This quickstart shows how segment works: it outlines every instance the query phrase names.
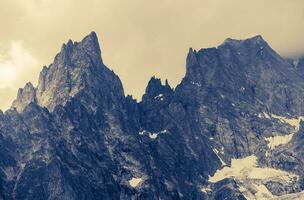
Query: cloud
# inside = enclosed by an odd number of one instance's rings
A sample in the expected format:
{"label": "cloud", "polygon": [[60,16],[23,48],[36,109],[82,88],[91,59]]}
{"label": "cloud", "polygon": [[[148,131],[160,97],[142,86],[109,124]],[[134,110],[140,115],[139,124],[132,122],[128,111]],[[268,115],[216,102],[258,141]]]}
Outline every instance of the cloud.
{"label": "cloud", "polygon": [[[37,59],[26,50],[23,45],[21,41],[12,41],[9,45],[6,50],[1,49],[2,53],[0,56],[0,109],[4,110],[8,108],[13,100],[16,96],[16,93],[19,87],[21,87],[27,82],[31,81],[35,83],[38,77],[38,71],[39,71]],[[6,52],[5,54],[2,52]]]}
{"label": "cloud", "polygon": [[14,99],[14,95],[16,95],[16,91],[15,88],[7,87],[5,87],[1,88],[0,86],[0,110],[4,111],[11,106],[12,100]]}

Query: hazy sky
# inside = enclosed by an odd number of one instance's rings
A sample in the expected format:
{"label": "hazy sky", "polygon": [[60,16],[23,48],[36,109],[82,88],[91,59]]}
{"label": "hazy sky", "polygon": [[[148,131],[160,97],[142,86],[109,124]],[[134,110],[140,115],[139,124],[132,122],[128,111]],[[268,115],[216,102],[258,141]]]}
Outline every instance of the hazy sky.
{"label": "hazy sky", "polygon": [[185,72],[185,57],[190,46],[197,49],[219,45],[227,37],[239,39],[261,34],[280,55],[299,54],[304,53],[304,0],[81,0],[0,0],[0,109],[7,109],[16,95],[17,89],[29,81],[36,84],[39,72],[43,65],[50,64],[63,43],[70,39],[78,41],[93,30],[98,34],[104,63],[119,75],[124,85],[126,94],[132,94],[136,97],[140,98],[150,77],[155,75],[161,78],[168,78],[169,82],[174,86],[179,83]]}

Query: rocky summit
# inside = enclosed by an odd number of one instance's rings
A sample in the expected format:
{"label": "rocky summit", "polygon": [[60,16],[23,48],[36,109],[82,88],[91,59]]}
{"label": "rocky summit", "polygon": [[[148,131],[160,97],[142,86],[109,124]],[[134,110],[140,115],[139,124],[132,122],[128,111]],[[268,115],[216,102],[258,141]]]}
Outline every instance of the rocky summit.
{"label": "rocky summit", "polygon": [[124,94],[123,86],[118,76],[104,64],[97,36],[93,31],[80,42],[69,41],[64,44],[52,63],[42,69],[37,87],[28,82],[23,89],[19,89],[16,99],[9,110],[0,113],[0,200],[46,199],[78,200],[121,199],[125,200],[146,199],[160,199],[164,200],[189,199],[218,200],[303,199],[304,177],[304,126],[301,122],[304,117],[304,59],[295,60],[285,59],[275,52],[260,35],[244,40],[227,39],[218,47],[196,50],[190,48],[186,60],[186,73],[180,84],[173,89],[166,80],[164,84],[159,78],[152,77],[140,102]]}

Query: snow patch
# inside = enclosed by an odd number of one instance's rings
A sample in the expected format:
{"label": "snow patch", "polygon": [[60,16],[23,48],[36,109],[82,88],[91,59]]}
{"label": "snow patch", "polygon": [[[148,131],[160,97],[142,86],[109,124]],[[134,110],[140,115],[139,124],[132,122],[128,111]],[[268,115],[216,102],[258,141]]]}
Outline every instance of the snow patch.
{"label": "snow patch", "polygon": [[293,137],[294,133],[292,133],[287,135],[281,136],[273,136],[265,138],[265,139],[268,143],[267,146],[272,150],[276,148],[276,147],[281,145],[286,144],[290,141],[291,141],[292,137]]}
{"label": "snow patch", "polygon": [[158,135],[157,133],[149,133],[149,137],[152,139],[156,139]]}
{"label": "snow patch", "polygon": [[[285,135],[281,135],[273,136],[265,138],[265,139],[268,143],[267,145],[269,149],[273,150],[274,149],[278,146],[286,144],[291,141],[292,138],[295,133],[299,131],[301,119],[302,121],[304,118],[304,116],[300,116],[295,118],[289,118],[273,114],[270,115],[264,112],[263,113],[259,113],[258,116],[260,118],[272,119],[276,119],[283,123],[286,123],[293,127],[295,129],[289,134]],[[267,155],[265,156],[268,156],[268,152],[266,152]]]}
{"label": "snow patch", "polygon": [[289,125],[294,127],[296,132],[297,131],[298,131],[300,127],[300,123],[302,119],[303,121],[304,117],[304,116],[300,116],[295,118],[287,118],[285,117],[272,114],[271,115],[272,117],[281,121],[281,122],[289,124]]}
{"label": "snow patch", "polygon": [[190,83],[199,87],[201,86],[201,84],[196,82],[191,81]]}
{"label": "snow patch", "polygon": [[265,138],[266,141],[268,141],[268,145],[269,149],[275,149],[277,146],[286,144],[291,141],[291,140],[295,133],[299,131],[301,119],[302,121],[304,118],[304,116],[300,116],[296,118],[287,118],[285,117],[272,114],[271,117],[275,119],[277,119],[283,123],[286,123],[293,127],[294,127],[294,131],[287,135],[279,136],[273,136]]}
{"label": "snow patch", "polygon": [[135,187],[139,186],[139,184],[143,181],[142,178],[135,178],[133,177],[132,179],[128,181],[131,187],[135,188]]}
{"label": "snow patch", "polygon": [[264,113],[260,113],[259,112],[258,117],[261,118],[271,119],[271,118],[267,113],[263,112]]}
{"label": "snow patch", "polygon": [[265,187],[264,183],[268,180],[274,178],[283,182],[291,183],[299,178],[297,175],[284,171],[277,169],[265,167],[259,167],[257,164],[257,157],[253,155],[240,159],[231,159],[231,167],[225,166],[224,168],[220,169],[211,177],[209,177],[209,182],[214,183],[222,180],[226,178],[233,178],[239,183],[240,187],[240,191],[245,195],[247,199],[265,199],[274,197],[269,190]]}
{"label": "snow patch", "polygon": [[146,130],[143,130],[139,132],[139,135],[145,135],[145,134],[149,136],[149,138],[153,139],[153,140],[157,138],[159,134],[164,134],[168,132],[167,130],[163,130],[159,132],[153,133]]}
{"label": "snow patch", "polygon": [[224,147],[221,147],[221,153],[224,154],[225,152],[224,151]]}
{"label": "snow patch", "polygon": [[297,59],[293,61],[294,68],[295,66],[297,68],[299,63],[299,59]]}
{"label": "snow patch", "polygon": [[164,99],[164,94],[160,94],[156,96],[155,95],[154,99],[163,101]]}
{"label": "snow patch", "polygon": [[140,130],[139,135],[144,135],[146,131],[144,130],[142,131],[141,132]]}
{"label": "snow patch", "polygon": [[272,168],[261,168],[257,166],[257,157],[253,155],[240,159],[232,159],[231,162],[231,167],[227,166],[217,171],[213,176],[209,178],[209,181],[214,183],[224,179],[226,178],[247,179],[257,179],[262,180],[270,178],[276,178],[283,179],[288,182],[289,181],[291,181],[291,178],[297,177],[297,176],[284,171]]}
{"label": "snow patch", "polygon": [[167,130],[163,130],[159,132],[163,134],[169,132]]}
{"label": "snow patch", "polygon": [[205,187],[201,188],[201,190],[203,193],[207,193],[213,191],[209,188],[211,187]]}

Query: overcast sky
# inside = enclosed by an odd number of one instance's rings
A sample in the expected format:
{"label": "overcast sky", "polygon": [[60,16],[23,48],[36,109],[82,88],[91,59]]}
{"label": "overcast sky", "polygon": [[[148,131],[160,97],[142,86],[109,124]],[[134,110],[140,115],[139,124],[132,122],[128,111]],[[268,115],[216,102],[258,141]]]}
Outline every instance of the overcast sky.
{"label": "overcast sky", "polygon": [[262,35],[274,49],[284,56],[304,53],[304,0],[299,0],[0,0],[0,109],[7,109],[15,97],[19,87],[23,87],[26,82],[30,81],[37,85],[37,79],[42,66],[50,64],[63,43],[70,39],[77,41],[81,39],[92,31],[97,32],[102,50],[102,56],[106,65],[117,73],[123,82],[126,94],[132,94],[139,99],[143,93],[148,80],[154,75],[163,79],[167,78],[173,87],[179,83],[185,72],[185,58],[190,46],[197,49],[220,45],[227,37],[242,39],[258,34]]}

